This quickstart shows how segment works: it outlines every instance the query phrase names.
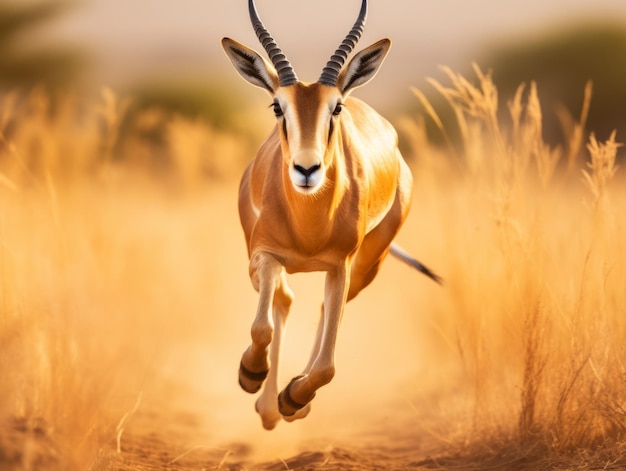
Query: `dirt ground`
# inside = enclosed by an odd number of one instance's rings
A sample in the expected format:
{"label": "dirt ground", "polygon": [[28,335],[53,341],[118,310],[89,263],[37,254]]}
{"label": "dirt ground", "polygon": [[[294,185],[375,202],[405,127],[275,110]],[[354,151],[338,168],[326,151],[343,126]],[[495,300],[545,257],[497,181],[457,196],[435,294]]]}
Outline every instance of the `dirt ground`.
{"label": "dirt ground", "polygon": [[[192,411],[167,411],[164,407],[151,414],[145,411],[134,418],[134,423],[122,437],[122,453],[111,450],[102,454],[97,468],[104,469],[137,470],[167,469],[186,470],[213,469],[237,470],[252,469],[274,470],[341,469],[372,469],[388,470],[441,468],[436,458],[443,453],[442,444],[425,429],[423,424],[415,420],[415,413],[403,417],[391,408],[402,409],[402,404],[387,404],[388,411],[375,420],[363,417],[355,418],[361,424],[348,427],[334,421],[324,426],[312,418],[307,429],[305,421],[302,425],[280,424],[295,429],[292,433],[289,429],[273,436],[271,432],[250,429],[236,437],[230,436],[226,430],[216,430],[215,426],[204,422]],[[340,429],[339,433],[333,433],[334,428]]]}

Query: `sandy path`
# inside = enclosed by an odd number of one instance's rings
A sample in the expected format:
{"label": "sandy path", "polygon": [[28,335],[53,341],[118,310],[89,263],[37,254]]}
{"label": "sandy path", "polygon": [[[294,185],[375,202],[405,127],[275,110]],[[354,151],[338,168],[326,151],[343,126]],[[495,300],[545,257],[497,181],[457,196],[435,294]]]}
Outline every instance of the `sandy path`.
{"label": "sandy path", "polygon": [[[436,426],[436,418],[420,418],[405,404],[388,402],[371,417],[366,412],[349,420],[341,416],[333,421],[323,410],[318,413],[326,419],[313,416],[299,424],[281,424],[282,431],[264,432],[256,422],[245,427],[241,422],[255,422],[242,417],[239,424],[229,429],[204,411],[202,398],[190,391],[179,391],[180,404],[174,404],[172,400],[159,404],[154,399],[132,418],[122,436],[120,454],[112,450],[102,456],[100,468],[138,470],[147,469],[265,469],[269,470],[302,469],[424,469],[438,467],[431,457],[445,454],[445,445],[426,428]],[[247,409],[251,419],[256,419],[252,410]]]}

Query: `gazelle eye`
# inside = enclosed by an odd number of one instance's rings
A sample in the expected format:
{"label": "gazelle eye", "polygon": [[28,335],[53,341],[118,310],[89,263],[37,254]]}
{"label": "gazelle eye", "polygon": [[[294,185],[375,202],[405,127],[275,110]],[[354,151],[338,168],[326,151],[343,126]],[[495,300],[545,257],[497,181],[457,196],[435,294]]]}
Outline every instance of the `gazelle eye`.
{"label": "gazelle eye", "polygon": [[280,117],[283,116],[283,111],[278,102],[273,102],[271,106],[273,107],[273,110],[276,117]]}
{"label": "gazelle eye", "polygon": [[340,114],[343,108],[343,104],[338,102],[333,112],[333,115],[336,116]]}

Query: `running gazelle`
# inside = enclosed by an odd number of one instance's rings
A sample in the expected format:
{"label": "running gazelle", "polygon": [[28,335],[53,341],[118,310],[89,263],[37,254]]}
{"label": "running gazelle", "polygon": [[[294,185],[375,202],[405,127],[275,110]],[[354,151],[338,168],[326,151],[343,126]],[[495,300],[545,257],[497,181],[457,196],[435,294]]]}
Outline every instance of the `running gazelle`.
{"label": "running gazelle", "polygon": [[[250,278],[259,295],[258,307],[251,329],[252,342],[241,358],[238,381],[245,391],[255,393],[267,382],[255,405],[265,428],[273,429],[282,417],[288,421],[306,416],[317,390],[331,381],[335,373],[334,354],[337,332],[345,305],[373,280],[389,251],[438,282],[438,277],[392,242],[408,214],[411,202],[412,176],[397,147],[397,135],[392,125],[365,103],[349,96],[354,89],[371,81],[391,47],[390,39],[382,39],[358,53],[344,66],[362,33],[367,13],[367,0],[363,0],[356,23],[329,61],[317,82],[308,84],[299,80],[289,62],[260,20],[253,0],[248,1],[252,25],[271,62],[267,61],[255,51],[229,37],[221,39],[224,50],[242,78],[270,93],[277,124],[243,174],[239,195],[239,213],[248,249]],[[295,377],[279,394],[278,387],[278,369],[282,334],[293,296],[286,282],[286,273],[326,271],[324,302],[311,356],[301,375]]]}

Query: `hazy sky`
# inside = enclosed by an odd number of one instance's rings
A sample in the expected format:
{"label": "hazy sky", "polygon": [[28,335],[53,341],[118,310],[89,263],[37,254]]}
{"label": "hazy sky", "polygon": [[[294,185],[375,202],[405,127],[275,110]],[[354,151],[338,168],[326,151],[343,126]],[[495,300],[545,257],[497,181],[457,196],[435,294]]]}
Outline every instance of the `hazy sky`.
{"label": "hazy sky", "polygon": [[[442,64],[465,70],[481,49],[499,41],[514,40],[582,19],[599,17],[626,20],[626,0],[526,0],[522,2],[508,2],[504,0],[475,0],[470,2],[458,0],[370,0],[369,16],[360,48],[386,36],[393,38],[394,46],[369,95],[372,100],[382,102],[385,87],[392,86],[395,98],[404,94],[409,98],[408,85],[422,86],[426,76],[440,76],[436,65]],[[171,71],[224,72],[228,78],[236,78],[220,48],[219,39],[223,36],[230,36],[255,48],[260,48],[249,23],[246,0],[83,0],[79,6],[47,32],[79,45],[93,52],[97,65],[97,80],[115,85],[142,75],[165,74],[161,65],[167,65]],[[360,5],[360,0],[256,0],[261,17],[291,61],[302,80],[315,81],[325,62],[352,26]]]}

